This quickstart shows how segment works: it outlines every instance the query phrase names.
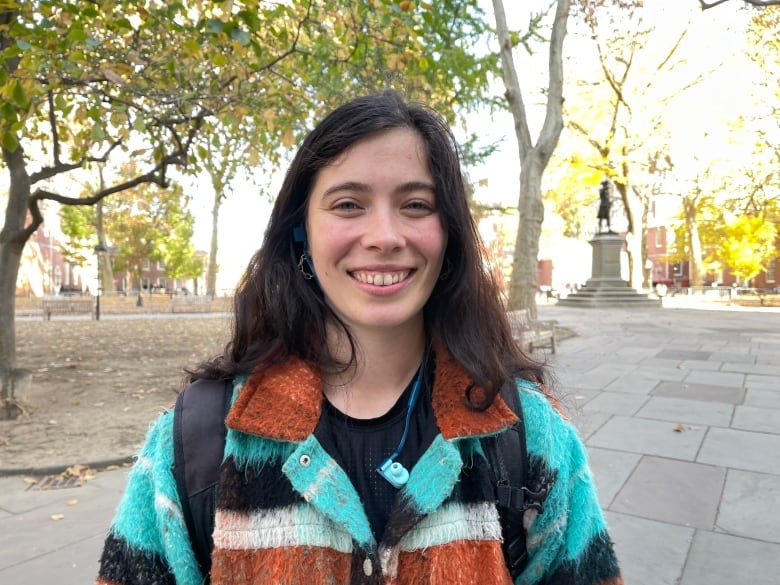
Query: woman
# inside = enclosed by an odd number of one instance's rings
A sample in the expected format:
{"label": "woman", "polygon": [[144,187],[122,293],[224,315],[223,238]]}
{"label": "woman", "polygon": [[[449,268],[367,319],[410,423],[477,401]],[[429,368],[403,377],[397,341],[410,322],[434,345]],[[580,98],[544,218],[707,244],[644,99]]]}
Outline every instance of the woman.
{"label": "woman", "polygon": [[[252,260],[236,294],[234,332],[223,356],[202,365],[192,379],[234,379],[233,403],[226,420],[228,431],[218,481],[210,576],[212,584],[283,583],[512,584],[501,547],[501,525],[492,493],[482,437],[502,435],[518,418],[498,394],[503,385],[515,382],[524,414],[531,484],[551,486],[541,514],[526,514],[528,561],[516,583],[622,584],[579,439],[542,390],[545,372],[514,345],[495,285],[485,269],[480,242],[468,208],[456,142],[444,121],[433,111],[387,92],[354,100],[331,113],[306,137],[289,169],[275,205],[262,247]],[[131,474],[101,560],[99,583],[199,583],[202,577],[188,538],[173,474],[172,414],[166,412],[154,426]]]}

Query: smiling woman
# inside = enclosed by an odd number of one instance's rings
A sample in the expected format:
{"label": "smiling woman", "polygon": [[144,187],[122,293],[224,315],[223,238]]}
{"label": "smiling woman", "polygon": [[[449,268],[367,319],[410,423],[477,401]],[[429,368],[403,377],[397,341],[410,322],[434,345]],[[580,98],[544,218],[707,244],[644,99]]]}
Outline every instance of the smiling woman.
{"label": "smiling woman", "polygon": [[[545,370],[517,348],[469,211],[457,145],[447,124],[435,111],[389,92],[355,99],[332,112],[305,139],[292,162],[275,204],[261,250],[255,254],[236,293],[233,337],[222,355],[201,365],[177,403],[177,415],[164,414],[151,430],[107,540],[98,583],[117,585],[144,582],[200,583],[202,577],[223,585],[258,583],[447,584],[578,583],[619,585],[622,581],[577,433],[561,415],[544,383]],[[229,397],[229,411],[188,405],[219,404],[225,400],[198,400],[203,393]],[[211,479],[202,490],[189,490],[186,473]],[[201,426],[191,433],[181,431],[189,408]],[[219,454],[209,470],[205,450]],[[197,437],[201,451],[181,437]]]}
{"label": "smiling woman", "polygon": [[434,185],[428,165],[425,146],[418,134],[408,129],[392,129],[368,137],[360,141],[319,172],[309,199],[307,213],[307,232],[309,236],[309,251],[328,306],[353,334],[360,337],[371,330],[384,329],[404,345],[413,342],[410,350],[421,356],[423,347],[423,309],[440,275],[447,239],[437,207]]}

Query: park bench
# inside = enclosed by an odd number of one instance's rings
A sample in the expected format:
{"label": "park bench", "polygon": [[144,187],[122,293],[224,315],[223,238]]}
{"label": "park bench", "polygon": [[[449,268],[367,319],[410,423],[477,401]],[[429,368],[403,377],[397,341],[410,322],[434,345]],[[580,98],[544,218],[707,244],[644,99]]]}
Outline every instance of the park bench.
{"label": "park bench", "polygon": [[506,312],[509,321],[513,337],[523,350],[531,352],[539,348],[549,348],[555,354],[556,348],[555,326],[558,322],[554,320],[538,320],[530,319],[528,309],[520,309]]}
{"label": "park bench", "polygon": [[172,313],[189,313],[210,312],[210,296],[198,296],[186,295],[184,296],[175,296],[171,298],[170,305],[170,309]]}
{"label": "park bench", "polygon": [[90,297],[88,298],[75,298],[64,297],[60,298],[44,299],[42,303],[43,320],[50,321],[52,315],[62,315],[89,314],[94,319],[95,313],[94,299]]}

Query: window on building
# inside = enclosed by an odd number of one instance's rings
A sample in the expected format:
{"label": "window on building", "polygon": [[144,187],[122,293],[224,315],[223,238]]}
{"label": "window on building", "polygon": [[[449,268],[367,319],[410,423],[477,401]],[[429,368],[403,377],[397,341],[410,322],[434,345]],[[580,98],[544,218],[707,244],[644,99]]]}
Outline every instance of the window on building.
{"label": "window on building", "polygon": [[674,276],[681,276],[683,272],[682,271],[682,263],[677,262],[679,263],[675,263],[672,265],[673,271]]}
{"label": "window on building", "polygon": [[166,263],[163,261],[157,261],[157,269],[160,270],[165,270],[166,268]]}
{"label": "window on building", "polygon": [[150,283],[149,279],[145,278],[141,278],[140,282],[141,286],[141,290],[147,291],[149,288]]}
{"label": "window on building", "polygon": [[657,227],[654,232],[655,248],[659,248],[663,247],[664,242],[663,241],[664,231],[661,227]]}
{"label": "window on building", "polygon": [[150,261],[147,257],[141,261],[141,270],[144,271],[149,271],[150,269]]}
{"label": "window on building", "polygon": [[776,278],[777,258],[773,258],[775,259],[770,260],[768,267],[766,271],[766,283],[776,283]]}

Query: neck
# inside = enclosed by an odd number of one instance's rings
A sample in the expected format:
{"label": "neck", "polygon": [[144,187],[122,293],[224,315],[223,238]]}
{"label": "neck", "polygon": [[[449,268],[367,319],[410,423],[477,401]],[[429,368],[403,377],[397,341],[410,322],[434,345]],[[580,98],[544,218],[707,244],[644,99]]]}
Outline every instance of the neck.
{"label": "neck", "polygon": [[[385,413],[394,405],[409,383],[417,374],[425,348],[425,336],[422,326],[418,328],[390,334],[382,332],[368,332],[356,337],[356,364],[343,373],[323,375],[323,390],[329,401],[340,411],[354,418],[375,418]],[[336,356],[347,358],[348,346],[345,339],[328,340]]]}

